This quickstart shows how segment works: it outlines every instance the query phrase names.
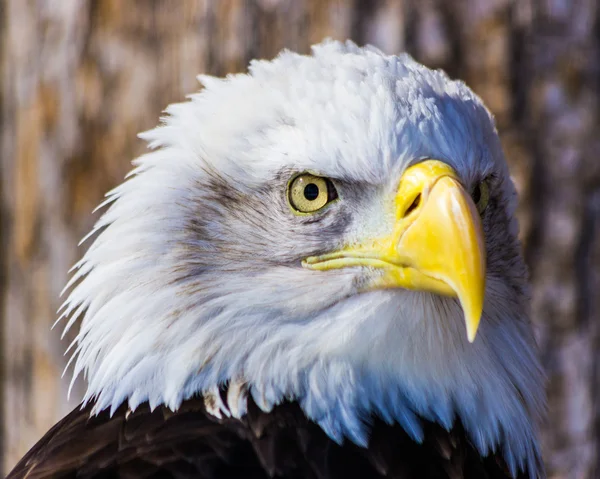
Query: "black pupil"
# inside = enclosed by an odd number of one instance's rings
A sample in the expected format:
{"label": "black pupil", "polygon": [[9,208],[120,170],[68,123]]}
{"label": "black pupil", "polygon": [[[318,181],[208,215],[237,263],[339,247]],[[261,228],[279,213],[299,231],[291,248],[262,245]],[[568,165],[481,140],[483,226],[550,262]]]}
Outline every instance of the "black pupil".
{"label": "black pupil", "polygon": [[319,195],[319,189],[317,185],[313,183],[310,183],[305,186],[304,191],[304,196],[307,200],[312,201],[314,201]]}
{"label": "black pupil", "polygon": [[481,191],[480,186],[476,186],[472,194],[472,198],[476,205],[477,204],[478,204],[481,198]]}

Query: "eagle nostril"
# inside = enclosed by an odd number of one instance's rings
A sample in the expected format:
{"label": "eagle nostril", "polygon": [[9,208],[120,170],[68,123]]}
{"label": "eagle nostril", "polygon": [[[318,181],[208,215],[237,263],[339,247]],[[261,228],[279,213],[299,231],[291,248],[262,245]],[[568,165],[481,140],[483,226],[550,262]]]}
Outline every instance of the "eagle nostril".
{"label": "eagle nostril", "polygon": [[404,214],[404,218],[405,217],[407,216],[419,206],[421,199],[421,194],[419,193],[414,199],[412,203],[410,205],[406,210]]}

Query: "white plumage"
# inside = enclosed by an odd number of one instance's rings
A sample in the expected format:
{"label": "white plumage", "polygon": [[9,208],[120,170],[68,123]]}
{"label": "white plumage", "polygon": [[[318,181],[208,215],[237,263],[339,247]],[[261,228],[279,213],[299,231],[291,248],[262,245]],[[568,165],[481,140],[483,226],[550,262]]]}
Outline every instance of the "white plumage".
{"label": "white plumage", "polygon": [[[364,446],[369,429],[363,420],[371,413],[399,423],[418,441],[423,437],[416,414],[450,427],[458,415],[482,456],[501,446],[511,471],[527,467],[534,476],[538,457],[536,424],[543,408],[542,375],[528,318],[525,270],[518,253],[515,194],[491,116],[479,100],[464,84],[418,64],[407,55],[387,56],[372,48],[363,49],[349,43],[326,42],[313,48],[312,57],[285,52],[272,61],[253,61],[248,75],[233,75],[224,80],[200,76],[205,88],[183,103],[170,106],[161,126],[140,136],[155,150],[137,159],[128,180],[107,195],[107,210],[94,228],[95,239],[76,269],[62,315],[68,320],[65,332],[80,320],[80,332],[73,344],[74,378],[82,372],[89,383],[84,400],[97,400],[95,410],[115,409],[126,400],[132,410],[144,401],[176,409],[183,400],[199,392],[208,394],[227,380],[236,384],[229,397],[232,414],[244,415],[246,390],[265,412],[288,397],[298,400],[306,414],[338,442],[346,438]],[[472,345],[466,341],[461,308],[456,300],[413,291],[389,290],[357,294],[360,277],[375,273],[355,268],[324,273],[303,269],[299,260],[324,249],[350,244],[389,229],[392,219],[386,201],[406,167],[423,158],[441,159],[456,170],[467,187],[493,176],[500,214],[509,219],[497,231],[486,225],[489,252],[486,300],[479,335]],[[308,171],[340,180],[340,215],[318,230],[290,216],[281,191],[291,172]],[[493,258],[497,238],[508,239],[517,256]]]}

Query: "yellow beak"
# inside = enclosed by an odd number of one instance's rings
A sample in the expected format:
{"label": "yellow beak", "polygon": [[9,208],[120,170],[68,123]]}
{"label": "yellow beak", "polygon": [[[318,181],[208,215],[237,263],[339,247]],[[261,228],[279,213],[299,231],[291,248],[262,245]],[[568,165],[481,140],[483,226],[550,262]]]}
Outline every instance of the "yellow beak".
{"label": "yellow beak", "polygon": [[485,290],[486,260],[484,236],[480,216],[472,199],[461,184],[455,171],[446,164],[436,160],[428,160],[409,168],[402,177],[394,202],[396,220],[391,235],[372,239],[363,244],[325,255],[307,258],[303,263],[306,268],[324,270],[361,266],[382,269],[383,274],[374,279],[367,289],[398,288],[432,292],[459,298],[464,313],[468,340],[472,342],[475,338],[482,313]]}

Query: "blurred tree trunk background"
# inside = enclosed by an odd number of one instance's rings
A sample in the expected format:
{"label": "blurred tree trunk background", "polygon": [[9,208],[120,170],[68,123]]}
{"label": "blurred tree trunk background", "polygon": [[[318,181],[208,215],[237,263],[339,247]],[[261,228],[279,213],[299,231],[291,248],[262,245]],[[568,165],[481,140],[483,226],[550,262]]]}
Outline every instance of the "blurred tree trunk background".
{"label": "blurred tree trunk background", "polygon": [[507,157],[521,195],[520,222],[533,284],[533,313],[548,381],[549,419],[543,431],[545,460],[550,477],[589,478],[600,475],[600,257],[600,14],[597,0],[211,0],[96,0],[0,0],[0,262],[2,391],[0,449],[5,472],[56,421],[78,403],[82,385],[76,385],[69,403],[66,399],[69,377],[60,378],[67,359],[62,355],[72,336],[60,341],[60,327],[51,331],[68,269],[84,251],[76,244],[99,216],[90,214],[105,192],[119,183],[130,167],[129,161],[144,151],[145,145],[135,134],[154,126],[163,108],[199,88],[194,76],[206,72],[216,75],[243,71],[251,58],[271,58],[283,47],[307,53],[311,44],[328,37],[372,44],[391,54],[407,50],[420,61],[466,81],[495,114]]}

